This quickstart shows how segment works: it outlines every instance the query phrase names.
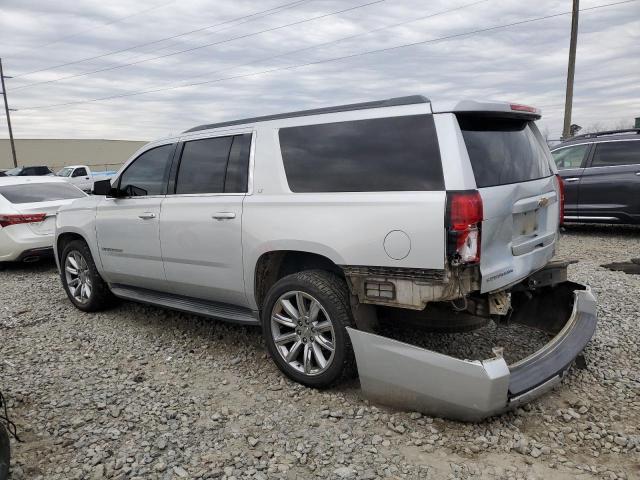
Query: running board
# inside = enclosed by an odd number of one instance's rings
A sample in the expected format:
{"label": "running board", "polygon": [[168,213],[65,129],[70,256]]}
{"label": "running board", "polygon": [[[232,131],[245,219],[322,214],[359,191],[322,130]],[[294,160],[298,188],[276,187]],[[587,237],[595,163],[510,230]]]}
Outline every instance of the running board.
{"label": "running board", "polygon": [[228,304],[215,302],[145,289],[118,284],[111,284],[111,292],[117,297],[124,299],[147,304],[164,307],[174,310],[190,313],[197,315],[248,325],[259,325],[258,314],[250,309]]}

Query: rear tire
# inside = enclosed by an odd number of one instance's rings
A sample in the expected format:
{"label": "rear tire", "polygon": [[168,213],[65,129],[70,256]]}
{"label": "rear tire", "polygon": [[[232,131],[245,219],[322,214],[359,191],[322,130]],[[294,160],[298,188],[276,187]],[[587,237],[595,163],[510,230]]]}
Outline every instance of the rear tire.
{"label": "rear tire", "polygon": [[271,356],[278,367],[287,377],[306,386],[320,388],[328,387],[345,376],[352,374],[355,369],[355,357],[346,327],[354,325],[348,298],[348,291],[345,281],[333,273],[321,270],[309,270],[286,276],[274,284],[267,294],[261,314],[264,339]]}
{"label": "rear tire", "polygon": [[73,240],[65,246],[60,257],[60,272],[62,284],[69,299],[78,309],[88,312],[100,311],[115,304],[116,300],[97,270],[89,248],[84,240]]}

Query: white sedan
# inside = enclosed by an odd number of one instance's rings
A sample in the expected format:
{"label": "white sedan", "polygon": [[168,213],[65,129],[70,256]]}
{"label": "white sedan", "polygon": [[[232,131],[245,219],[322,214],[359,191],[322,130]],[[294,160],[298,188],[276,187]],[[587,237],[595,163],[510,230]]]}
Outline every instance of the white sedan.
{"label": "white sedan", "polygon": [[0,262],[15,261],[31,262],[52,255],[54,238],[55,220],[58,208],[86,195],[84,192],[60,178],[44,176],[25,177],[0,177]]}

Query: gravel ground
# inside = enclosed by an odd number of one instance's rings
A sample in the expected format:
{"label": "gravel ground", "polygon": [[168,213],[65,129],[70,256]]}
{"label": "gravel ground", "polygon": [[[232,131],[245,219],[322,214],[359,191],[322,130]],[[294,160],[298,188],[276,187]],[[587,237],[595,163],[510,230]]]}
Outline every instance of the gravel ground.
{"label": "gravel ground", "polygon": [[[236,326],[131,303],[97,314],[84,314],[74,309],[62,292],[53,263],[9,267],[0,273],[0,388],[6,396],[12,418],[17,423],[23,443],[13,442],[13,479],[58,479],[305,478],[607,478],[640,478],[640,335],[637,328],[640,309],[640,276],[606,270],[599,265],[640,256],[640,229],[617,227],[573,227],[563,234],[560,255],[581,260],[570,268],[570,279],[590,284],[598,297],[599,326],[595,337],[585,351],[586,369],[574,369],[556,390],[515,411],[475,424],[460,423],[372,405],[360,396],[357,379],[328,391],[310,390],[283,378],[268,357],[258,329]],[[464,356],[486,353],[499,340],[510,356],[525,351],[542,338],[523,331],[508,333],[491,325],[465,336],[433,335],[424,342]]]}

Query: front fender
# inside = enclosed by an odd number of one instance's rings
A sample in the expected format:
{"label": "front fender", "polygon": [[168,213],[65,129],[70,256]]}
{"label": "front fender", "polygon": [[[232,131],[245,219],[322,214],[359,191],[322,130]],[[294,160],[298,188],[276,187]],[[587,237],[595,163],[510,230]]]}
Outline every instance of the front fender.
{"label": "front fender", "polygon": [[59,241],[60,237],[66,234],[72,234],[80,236],[88,245],[97,269],[102,274],[103,268],[97,246],[95,223],[97,204],[99,200],[95,197],[86,197],[60,209],[56,217],[54,252],[55,260],[60,271],[59,246]]}

